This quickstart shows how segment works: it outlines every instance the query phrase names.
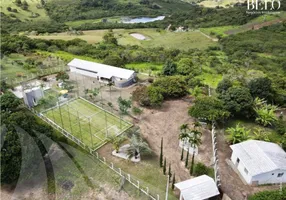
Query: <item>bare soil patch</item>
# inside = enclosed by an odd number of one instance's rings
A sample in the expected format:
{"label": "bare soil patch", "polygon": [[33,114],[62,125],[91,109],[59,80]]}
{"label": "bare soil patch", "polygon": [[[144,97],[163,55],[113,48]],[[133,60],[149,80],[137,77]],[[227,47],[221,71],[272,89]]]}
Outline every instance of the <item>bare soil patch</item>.
{"label": "bare soil patch", "polygon": [[[184,167],[184,162],[180,161],[181,153],[181,149],[179,146],[179,128],[181,124],[186,123],[191,125],[194,120],[188,115],[187,111],[191,104],[185,101],[181,100],[174,101],[166,101],[163,105],[159,110],[149,109],[144,110],[141,120],[138,124],[141,128],[141,132],[144,137],[148,142],[155,154],[159,157],[160,151],[160,147],[161,137],[164,141],[164,146],[163,151],[167,161],[167,163],[171,163],[172,169],[176,174],[177,182],[186,180],[190,178],[189,170]],[[211,144],[211,136],[209,131],[203,128],[202,144],[199,148],[199,154],[195,157],[196,161],[202,162],[209,167],[211,164],[212,151]],[[186,156],[186,150],[185,152],[185,158]],[[191,154],[189,160],[191,160]]]}

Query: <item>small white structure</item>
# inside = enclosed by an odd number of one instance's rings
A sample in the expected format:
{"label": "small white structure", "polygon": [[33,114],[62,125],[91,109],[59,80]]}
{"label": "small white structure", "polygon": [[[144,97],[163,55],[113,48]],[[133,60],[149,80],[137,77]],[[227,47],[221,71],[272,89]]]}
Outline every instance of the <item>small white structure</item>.
{"label": "small white structure", "polygon": [[220,194],[218,189],[213,179],[207,175],[203,175],[198,177],[181,182],[175,184],[175,187],[179,189],[180,191],[180,200],[203,200],[208,199],[212,197],[214,197]]}
{"label": "small white structure", "polygon": [[108,83],[106,82],[112,81],[115,85],[116,86],[121,88],[123,87],[127,87],[131,85],[135,82],[136,75],[135,71],[116,67],[111,66],[103,64],[93,62],[77,59],[73,59],[68,65],[70,69],[71,72],[79,73],[80,74],[91,77],[95,78],[99,81]]}
{"label": "small white structure", "polygon": [[179,140],[179,147],[184,149],[185,151],[189,151],[190,154],[193,154],[193,152],[196,156],[198,153],[198,147],[193,147],[189,142],[185,140],[186,141],[182,140]]}
{"label": "small white structure", "polygon": [[23,93],[23,98],[26,105],[30,108],[31,108],[37,105],[39,100],[44,97],[44,93],[41,87],[33,87],[35,88],[24,90]]}
{"label": "small white structure", "polygon": [[243,178],[248,184],[255,185],[281,183],[286,183],[286,152],[278,145],[274,143],[262,141],[254,140],[249,140],[244,142],[233,145],[230,146],[233,152],[232,153],[231,160]]}
{"label": "small white structure", "polygon": [[[117,154],[116,150],[112,151],[112,155],[114,156],[128,160],[129,160],[128,156],[127,155],[127,150],[130,146],[130,144],[128,144],[121,146],[119,149],[118,153]],[[137,163],[135,162],[139,162],[141,161],[140,154],[139,154],[136,159],[134,156],[130,159],[131,161]]]}

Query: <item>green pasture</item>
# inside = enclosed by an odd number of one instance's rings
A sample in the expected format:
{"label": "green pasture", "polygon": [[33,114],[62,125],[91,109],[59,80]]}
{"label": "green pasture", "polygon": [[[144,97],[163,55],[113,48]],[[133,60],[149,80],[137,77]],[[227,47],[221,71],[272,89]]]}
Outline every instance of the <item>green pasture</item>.
{"label": "green pasture", "polygon": [[[28,8],[27,10],[23,10],[22,8],[18,6],[14,3],[16,1],[8,0],[1,0],[1,12],[2,12],[9,16],[12,14],[16,16],[16,18],[20,19],[21,21],[48,20],[49,18],[46,13],[45,9],[40,6],[39,5],[41,5],[41,1],[39,0],[26,0],[26,1],[28,4]],[[10,12],[6,9],[9,7],[11,7],[11,9],[17,9],[17,12]],[[37,17],[32,17],[33,13],[37,13],[40,15]],[[37,7],[38,4],[38,8]]]}
{"label": "green pasture", "polygon": [[85,144],[93,149],[104,143],[108,135],[119,134],[123,131],[129,128],[131,124],[127,122],[122,120],[118,117],[114,115],[109,113],[98,107],[81,99],[76,99],[60,106],[49,110],[42,114],[48,118],[67,131],[80,140]]}
{"label": "green pasture", "polygon": [[[216,43],[199,32],[195,31],[185,32],[171,32],[163,30],[149,28],[147,29],[115,29],[113,30],[117,38],[120,45],[136,45],[148,48],[159,47],[163,47],[169,49],[180,49],[184,50],[191,49],[205,49],[211,46],[217,45]],[[91,44],[101,42],[103,39],[103,37],[107,30],[92,30],[90,31],[83,31],[83,35],[71,35],[67,33],[59,33],[46,35],[30,36],[29,37],[33,38],[48,39],[46,40],[54,39],[71,40],[77,38],[84,40]],[[135,38],[130,35],[132,33],[138,33],[144,35],[148,40],[139,40]]]}

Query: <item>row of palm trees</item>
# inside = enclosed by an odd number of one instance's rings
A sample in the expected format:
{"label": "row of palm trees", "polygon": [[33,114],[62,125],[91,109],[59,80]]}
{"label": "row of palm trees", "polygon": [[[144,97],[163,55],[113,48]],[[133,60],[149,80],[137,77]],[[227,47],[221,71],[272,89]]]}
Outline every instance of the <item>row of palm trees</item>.
{"label": "row of palm trees", "polygon": [[[182,124],[180,127],[180,131],[179,138],[183,143],[183,145],[185,145],[185,143],[188,143],[193,150],[191,163],[190,172],[191,176],[193,173],[194,167],[195,151],[202,142],[201,139],[202,133],[199,129],[199,127],[202,125],[198,122],[194,122],[193,127],[193,129],[190,129],[188,124]],[[183,147],[184,150],[184,146]]]}

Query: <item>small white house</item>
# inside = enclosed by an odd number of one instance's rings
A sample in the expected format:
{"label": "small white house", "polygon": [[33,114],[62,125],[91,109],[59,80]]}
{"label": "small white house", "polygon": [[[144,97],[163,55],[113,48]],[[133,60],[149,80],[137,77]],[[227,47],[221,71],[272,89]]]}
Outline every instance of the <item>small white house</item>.
{"label": "small white house", "polygon": [[213,179],[207,175],[203,175],[198,177],[181,182],[175,184],[175,187],[179,189],[180,191],[180,200],[205,200],[219,195],[220,194],[218,189]]}
{"label": "small white house", "polygon": [[70,69],[71,72],[78,73],[87,76],[95,78],[99,81],[102,82],[113,82],[115,86],[120,87],[120,88],[127,87],[135,83],[136,74],[135,71],[121,68],[107,65],[88,61],[79,59],[73,59],[68,65]]}
{"label": "small white house", "polygon": [[232,153],[231,160],[241,175],[248,184],[253,185],[269,184],[280,183],[286,183],[286,152],[278,145],[274,143],[262,141],[254,140],[249,140],[244,142],[233,145],[230,146],[233,152]]}

